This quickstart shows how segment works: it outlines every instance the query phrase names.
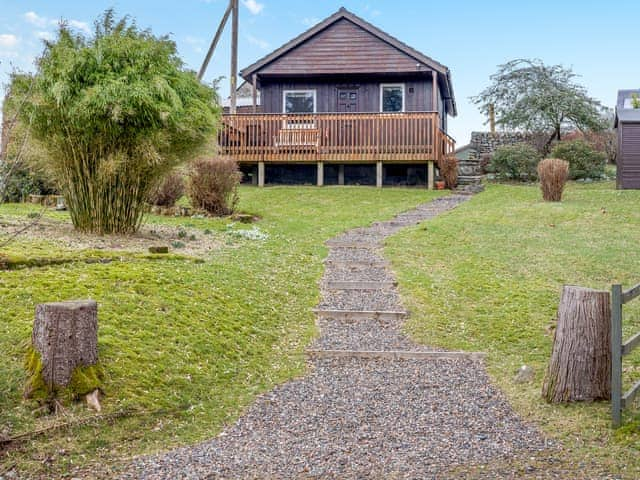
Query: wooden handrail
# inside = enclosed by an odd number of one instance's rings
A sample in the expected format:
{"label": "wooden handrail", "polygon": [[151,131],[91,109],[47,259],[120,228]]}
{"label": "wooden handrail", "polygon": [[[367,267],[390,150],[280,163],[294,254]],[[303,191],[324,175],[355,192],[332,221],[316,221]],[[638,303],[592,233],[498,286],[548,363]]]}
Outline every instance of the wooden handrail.
{"label": "wooden handrail", "polygon": [[[437,161],[441,156],[453,153],[455,146],[454,140],[439,128],[439,116],[437,112],[404,112],[400,113],[328,113],[306,114],[246,114],[224,115],[219,135],[219,143],[222,155],[230,156],[237,161],[379,161]],[[310,132],[297,134],[291,133],[297,130]]]}

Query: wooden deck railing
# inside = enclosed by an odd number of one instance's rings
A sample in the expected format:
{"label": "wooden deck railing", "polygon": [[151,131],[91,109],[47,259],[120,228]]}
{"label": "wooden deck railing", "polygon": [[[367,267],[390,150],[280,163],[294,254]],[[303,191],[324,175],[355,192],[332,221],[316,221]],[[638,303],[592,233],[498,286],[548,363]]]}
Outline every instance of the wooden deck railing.
{"label": "wooden deck railing", "polygon": [[442,155],[453,154],[456,142],[439,128],[439,117],[437,112],[412,112],[408,113],[335,113],[303,114],[248,114],[224,115],[219,140],[222,155],[230,156],[237,161],[348,161],[437,161]]}

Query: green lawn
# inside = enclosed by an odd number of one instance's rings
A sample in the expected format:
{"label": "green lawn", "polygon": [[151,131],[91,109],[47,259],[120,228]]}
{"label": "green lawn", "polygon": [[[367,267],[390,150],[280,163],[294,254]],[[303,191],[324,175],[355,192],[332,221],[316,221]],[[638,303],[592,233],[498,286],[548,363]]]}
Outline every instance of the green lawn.
{"label": "green lawn", "polygon": [[[609,404],[605,402],[587,405],[549,406],[540,397],[541,385],[553,338],[549,327],[554,324],[561,286],[568,283],[606,290],[617,281],[627,287],[640,282],[640,191],[616,191],[611,183],[569,185],[563,203],[543,203],[538,187],[529,186],[490,185],[487,190],[459,208],[434,220],[404,231],[389,240],[386,251],[397,273],[403,298],[411,313],[406,329],[417,341],[438,347],[487,352],[490,373],[522,415],[538,424],[549,436],[563,442],[566,461],[587,478],[601,478],[595,472],[609,470],[626,478],[640,478],[640,415],[631,413],[626,418],[626,426],[614,434],[609,427]],[[625,309],[625,336],[640,330],[640,300]],[[536,372],[535,383],[517,386],[512,379],[522,364],[532,365]],[[640,378],[640,354],[625,361],[625,386]]]}
{"label": "green lawn", "polygon": [[[0,392],[0,433],[14,435],[51,424],[52,418],[35,418],[32,404],[20,399],[25,377],[22,362],[37,303],[91,297],[99,302],[99,355],[108,375],[103,405],[107,413],[128,409],[148,413],[50,433],[18,445],[0,460],[0,475],[15,464],[24,477],[56,478],[79,467],[98,475],[103,468],[128,456],[194,442],[215,435],[225,423],[232,421],[260,393],[305,371],[303,349],[315,332],[312,310],[318,300],[318,283],[326,250],[322,242],[346,229],[384,219],[435,197],[436,193],[413,189],[337,188],[285,188],[242,188],[240,210],[263,217],[257,226],[270,237],[265,241],[246,240],[225,234],[229,220],[151,217],[146,221],[188,226],[219,237],[224,246],[202,261],[176,256],[157,258],[148,255],[73,251],[52,241],[27,241],[22,237],[1,252],[17,259],[64,260],[64,264],[0,271]],[[35,212],[37,207],[26,205],[1,205],[0,220]],[[63,422],[90,414],[83,405],[72,406]],[[112,257],[111,263],[85,263],[85,257]],[[68,222],[67,214],[51,213],[52,218]]]}

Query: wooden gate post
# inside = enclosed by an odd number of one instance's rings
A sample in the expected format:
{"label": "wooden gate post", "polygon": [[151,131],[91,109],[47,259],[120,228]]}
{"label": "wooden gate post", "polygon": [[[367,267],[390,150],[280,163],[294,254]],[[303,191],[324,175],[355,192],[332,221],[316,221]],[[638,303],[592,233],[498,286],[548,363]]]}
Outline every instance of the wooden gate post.
{"label": "wooden gate post", "polygon": [[612,285],[611,294],[611,400],[612,426],[615,428],[620,427],[622,407],[621,401],[622,393],[622,287],[620,284]]}

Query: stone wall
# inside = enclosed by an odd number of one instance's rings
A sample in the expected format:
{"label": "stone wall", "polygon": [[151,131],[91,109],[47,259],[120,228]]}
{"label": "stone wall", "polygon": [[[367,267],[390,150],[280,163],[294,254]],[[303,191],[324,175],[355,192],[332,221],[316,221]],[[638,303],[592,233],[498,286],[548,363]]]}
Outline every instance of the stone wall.
{"label": "stone wall", "polygon": [[479,183],[482,175],[481,161],[484,155],[493,153],[495,149],[503,145],[510,145],[525,142],[530,142],[532,139],[530,134],[515,132],[472,132],[469,146],[470,150],[467,159],[458,159],[459,165],[459,183],[464,184],[468,184]]}

